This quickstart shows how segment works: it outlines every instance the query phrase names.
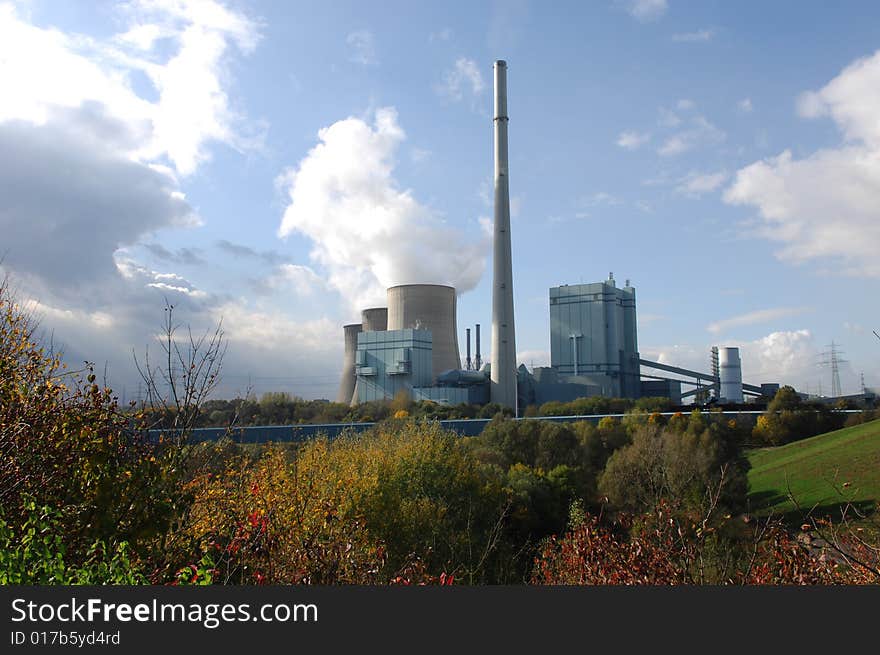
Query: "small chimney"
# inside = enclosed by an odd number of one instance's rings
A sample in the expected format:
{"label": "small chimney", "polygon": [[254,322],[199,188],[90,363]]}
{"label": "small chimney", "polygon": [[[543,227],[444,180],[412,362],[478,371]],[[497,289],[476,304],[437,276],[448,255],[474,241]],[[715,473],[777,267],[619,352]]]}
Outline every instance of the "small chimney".
{"label": "small chimney", "polygon": [[466,370],[472,370],[471,347],[471,334],[470,328],[466,328]]}
{"label": "small chimney", "polygon": [[475,329],[475,352],[474,369],[479,371],[482,367],[481,353],[480,336],[480,324],[476,324]]}

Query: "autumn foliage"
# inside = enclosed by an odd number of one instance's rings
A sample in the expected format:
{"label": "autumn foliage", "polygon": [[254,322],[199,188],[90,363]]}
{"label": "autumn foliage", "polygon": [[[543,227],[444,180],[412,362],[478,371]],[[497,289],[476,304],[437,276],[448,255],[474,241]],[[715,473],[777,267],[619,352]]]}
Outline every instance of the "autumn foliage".
{"label": "autumn foliage", "polygon": [[[735,421],[714,421],[698,412],[664,419],[651,404],[623,418],[561,425],[544,421],[513,421],[499,414],[479,437],[460,438],[403,401],[370,431],[300,444],[245,447],[227,438],[211,444],[191,444],[187,438],[218,375],[223,339],[219,328],[208,341],[191,340],[192,353],[204,342],[204,358],[171,369],[182,372],[171,398],[160,398],[153,407],[120,407],[111,389],[100,385],[90,364],[71,372],[39,336],[38,327],[5,284],[0,284],[0,582],[8,584],[517,584],[824,584],[877,582],[878,551],[872,538],[850,540],[826,526],[837,557],[822,559],[781,525],[741,519],[747,490],[740,441],[744,428]],[[170,305],[166,310],[166,351],[178,356],[189,350],[177,347]],[[157,418],[175,428],[171,439],[150,432]],[[162,378],[152,377],[151,395],[159,397]]]}
{"label": "autumn foliage", "polygon": [[[640,515],[621,514],[612,519],[595,515],[580,516],[563,537],[549,537],[536,561],[532,581],[536,584],[576,585],[637,584],[660,585],[703,584],[774,585],[877,584],[880,580],[877,569],[877,552],[854,542],[845,550],[828,549],[821,555],[812,553],[779,522],[769,521],[762,522],[746,517],[746,525],[731,526],[735,519],[726,514],[714,526],[685,524],[662,502],[653,511]],[[737,538],[731,538],[731,529],[741,532]]]}

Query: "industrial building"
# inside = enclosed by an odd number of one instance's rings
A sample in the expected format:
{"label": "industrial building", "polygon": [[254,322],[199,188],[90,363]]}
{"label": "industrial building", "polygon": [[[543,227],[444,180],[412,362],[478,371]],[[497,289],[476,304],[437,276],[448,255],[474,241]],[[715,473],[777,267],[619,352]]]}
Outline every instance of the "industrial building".
{"label": "industrial building", "polygon": [[589,284],[555,286],[549,290],[551,367],[556,371],[560,379],[596,387],[601,391],[599,395],[636,398],[640,396],[639,358],[637,340],[635,290],[628,279],[624,288],[617,288],[612,272],[607,281]]}
{"label": "industrial building", "polygon": [[493,402],[512,409],[518,414],[526,405],[598,395],[631,398],[663,395],[679,405],[684,397],[710,396],[723,402],[742,403],[745,395],[770,395],[779,385],[744,385],[738,348],[713,348],[709,374],[642,359],[638,350],[635,288],[628,281],[619,289],[612,274],[600,283],[555,286],[549,289],[550,340],[551,365],[529,371],[522,365],[517,369],[510,224],[507,89],[507,63],[500,60],[494,63],[495,102],[494,109],[494,202],[491,364],[481,365],[479,323],[476,327],[476,359],[471,359],[470,328],[467,332],[466,368],[462,370],[457,335],[457,298],[455,288],[439,284],[405,284],[387,288],[387,306],[362,310],[361,322],[343,326],[345,348],[338,402],[353,403],[391,399],[403,391],[414,400],[431,400],[447,404]]}
{"label": "industrial building", "polygon": [[414,397],[454,403],[483,400],[483,393],[470,394],[466,391],[413,391],[432,388],[438,381],[448,380],[447,388],[458,389],[467,386],[457,379],[443,378],[442,374],[461,369],[457,334],[456,297],[455,288],[445,285],[411,284],[391,287],[387,291],[387,307],[363,309],[361,323],[344,326],[345,349],[342,376],[337,401],[352,404],[374,400],[391,399],[402,390]]}
{"label": "industrial building", "polygon": [[391,399],[402,390],[411,396],[414,387],[430,386],[433,382],[431,374],[432,350],[432,335],[429,330],[401,329],[394,330],[363,332],[359,333],[355,362],[357,381],[357,395],[356,402]]}
{"label": "industrial building", "polygon": [[[713,347],[710,361],[711,372],[700,372],[639,358],[635,289],[628,279],[623,289],[617,287],[612,273],[607,280],[598,283],[556,286],[549,289],[550,341],[551,364],[528,371],[523,364],[516,371],[516,407],[594,396],[634,398],[645,397],[668,397],[674,405],[697,395],[725,403],[744,403],[744,396],[772,397],[780,385],[767,382],[759,386],[744,384],[738,347]],[[466,330],[467,353],[466,368],[462,369],[458,350],[455,289],[445,285],[412,285],[393,286],[387,290],[388,308],[373,308],[362,311],[362,322],[344,326],[345,357],[338,401],[353,404],[378,400],[390,400],[403,390],[413,401],[428,400],[445,404],[484,404],[491,401],[491,363],[481,367],[479,329],[476,325],[476,357],[471,360],[470,328]],[[651,368],[667,375],[650,373]]]}

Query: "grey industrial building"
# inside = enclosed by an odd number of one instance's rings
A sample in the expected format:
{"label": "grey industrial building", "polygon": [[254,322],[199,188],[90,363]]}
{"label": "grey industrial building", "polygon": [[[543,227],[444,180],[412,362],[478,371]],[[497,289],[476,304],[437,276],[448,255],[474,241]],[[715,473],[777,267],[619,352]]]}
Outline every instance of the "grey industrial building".
{"label": "grey industrial building", "polygon": [[637,338],[635,290],[627,280],[625,287],[618,288],[612,274],[603,282],[553,287],[549,289],[551,366],[561,380],[598,387],[600,395],[635,398],[640,396],[639,356]]}

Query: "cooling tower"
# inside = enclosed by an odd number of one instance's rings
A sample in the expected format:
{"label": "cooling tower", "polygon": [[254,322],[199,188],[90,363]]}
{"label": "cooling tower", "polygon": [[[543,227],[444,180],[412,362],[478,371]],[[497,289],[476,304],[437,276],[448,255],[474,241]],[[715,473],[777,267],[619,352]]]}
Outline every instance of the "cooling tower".
{"label": "cooling tower", "polygon": [[437,376],[444,371],[461,368],[456,326],[456,296],[454,287],[441,285],[414,284],[391,287],[387,291],[387,330],[414,329],[424,329],[432,331],[432,377],[435,381]]}
{"label": "cooling tower", "polygon": [[362,328],[364,332],[379,331],[386,331],[388,320],[388,309],[384,307],[379,308],[362,309]]}
{"label": "cooling tower", "polygon": [[337,398],[337,402],[342,403],[349,404],[352,400],[354,393],[356,380],[355,363],[357,344],[357,336],[362,330],[362,324],[350,324],[344,326],[344,358],[339,392]]}
{"label": "cooling tower", "polygon": [[719,351],[720,385],[720,395],[722,400],[728,402],[743,403],[743,388],[740,355],[739,354],[739,349],[735,347],[721,347]]}
{"label": "cooling tower", "polygon": [[505,61],[497,60],[494,66],[495,98],[494,125],[495,148],[494,153],[495,176],[494,197],[493,272],[490,390],[491,402],[517,410],[517,380],[510,225],[508,150],[507,79],[507,66]]}

